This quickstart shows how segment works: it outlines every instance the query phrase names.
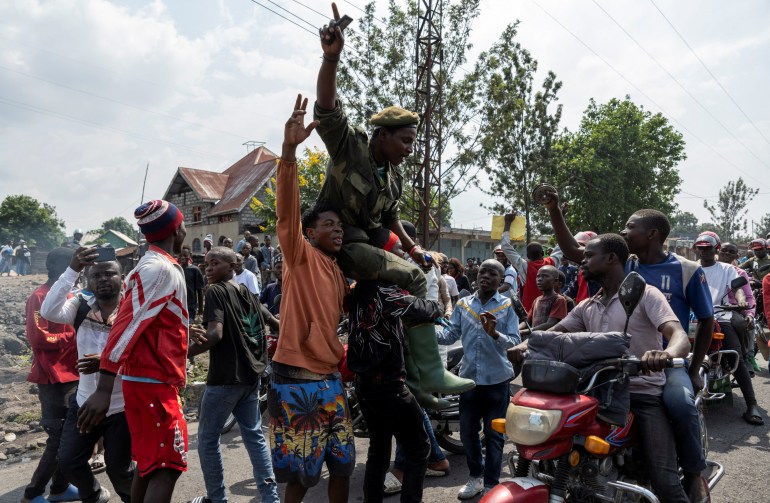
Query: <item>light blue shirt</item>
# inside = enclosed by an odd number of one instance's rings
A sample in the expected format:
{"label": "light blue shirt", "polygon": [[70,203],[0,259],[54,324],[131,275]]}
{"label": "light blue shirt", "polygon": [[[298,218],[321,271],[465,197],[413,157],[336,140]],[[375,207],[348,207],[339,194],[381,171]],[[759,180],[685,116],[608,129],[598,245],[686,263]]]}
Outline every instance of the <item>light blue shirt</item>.
{"label": "light blue shirt", "polygon": [[[506,350],[520,343],[519,328],[519,320],[512,306],[510,299],[496,292],[490,300],[483,306],[477,292],[470,296],[460,299],[455,306],[450,322],[442,333],[437,334],[440,344],[449,345],[461,338],[464,353],[460,367],[459,376],[473,380],[479,385],[488,385],[497,384],[512,379],[514,375],[513,367],[506,355]],[[484,331],[480,319],[481,312],[489,312],[497,317],[496,331],[500,334],[496,340]]]}

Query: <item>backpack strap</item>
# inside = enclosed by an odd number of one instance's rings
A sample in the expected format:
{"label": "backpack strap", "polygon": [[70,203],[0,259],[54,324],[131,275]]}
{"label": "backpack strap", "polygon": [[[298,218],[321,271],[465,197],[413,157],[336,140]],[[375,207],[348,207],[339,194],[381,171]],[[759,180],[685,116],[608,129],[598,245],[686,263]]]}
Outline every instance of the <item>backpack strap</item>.
{"label": "backpack strap", "polygon": [[79,295],[80,302],[73,325],[76,333],[82,323],[86,318],[88,314],[91,310],[91,306],[90,306],[85,298]]}

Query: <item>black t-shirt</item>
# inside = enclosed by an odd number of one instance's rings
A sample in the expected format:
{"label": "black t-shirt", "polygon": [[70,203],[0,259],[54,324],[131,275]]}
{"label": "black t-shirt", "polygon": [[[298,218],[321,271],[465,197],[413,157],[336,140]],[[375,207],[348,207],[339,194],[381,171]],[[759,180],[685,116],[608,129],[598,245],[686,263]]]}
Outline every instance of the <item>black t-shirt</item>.
{"label": "black t-shirt", "polygon": [[201,290],[205,287],[205,280],[200,270],[194,266],[183,267],[185,278],[187,293],[187,299],[188,309],[196,309],[200,306],[197,305],[197,292]]}
{"label": "black t-shirt", "polygon": [[434,321],[443,314],[438,303],[414,297],[396,285],[372,280],[363,280],[358,282],[352,292],[350,312],[350,332],[348,340],[347,364],[349,369],[356,374],[359,379],[385,383],[396,383],[403,382],[406,376],[403,353],[404,341],[404,323],[412,325]]}
{"label": "black t-shirt", "polygon": [[458,290],[458,292],[465,290],[472,293],[471,285],[469,280],[467,276],[463,274],[464,275],[459,275],[455,278]]}
{"label": "black t-shirt", "polygon": [[229,281],[211,284],[206,293],[203,319],[204,323],[217,321],[223,324],[223,339],[209,351],[210,359],[207,384],[212,385],[256,384],[267,363],[267,351],[263,317],[259,310],[259,300],[242,285],[236,285]]}

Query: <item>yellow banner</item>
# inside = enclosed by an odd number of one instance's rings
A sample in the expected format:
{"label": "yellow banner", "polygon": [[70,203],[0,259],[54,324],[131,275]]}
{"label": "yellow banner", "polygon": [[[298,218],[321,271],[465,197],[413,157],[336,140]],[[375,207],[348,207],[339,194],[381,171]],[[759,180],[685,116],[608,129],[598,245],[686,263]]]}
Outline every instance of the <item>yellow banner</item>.
{"label": "yellow banner", "polygon": [[[516,216],[510,227],[510,241],[522,241],[525,239],[526,229],[526,219],[522,216]],[[494,240],[499,240],[502,238],[502,234],[504,230],[504,215],[495,215],[492,217],[491,238]]]}

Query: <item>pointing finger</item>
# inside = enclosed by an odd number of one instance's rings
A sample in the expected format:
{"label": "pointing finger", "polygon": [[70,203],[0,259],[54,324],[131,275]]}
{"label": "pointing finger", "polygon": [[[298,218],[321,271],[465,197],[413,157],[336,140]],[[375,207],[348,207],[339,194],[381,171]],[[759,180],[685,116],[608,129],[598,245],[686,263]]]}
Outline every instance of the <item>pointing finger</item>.
{"label": "pointing finger", "polygon": [[332,8],[335,21],[337,21],[340,19],[340,15],[336,3],[333,2],[332,4]]}

